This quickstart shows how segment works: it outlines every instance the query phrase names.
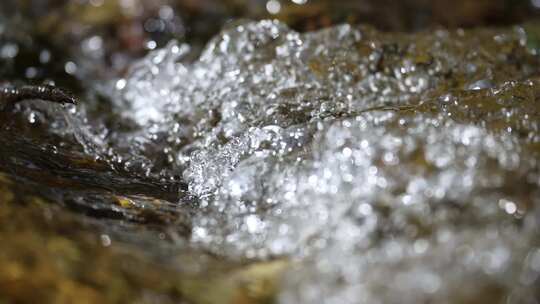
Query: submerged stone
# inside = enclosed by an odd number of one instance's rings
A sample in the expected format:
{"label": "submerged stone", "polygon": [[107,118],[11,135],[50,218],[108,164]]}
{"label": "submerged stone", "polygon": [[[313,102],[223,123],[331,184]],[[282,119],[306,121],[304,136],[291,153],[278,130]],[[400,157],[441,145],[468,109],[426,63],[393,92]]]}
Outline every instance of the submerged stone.
{"label": "submerged stone", "polygon": [[[101,160],[112,169],[90,169],[112,173],[111,190],[117,192],[114,208],[126,209],[120,214],[148,224],[138,210],[147,208],[157,214],[159,225],[175,230],[177,251],[192,248],[207,251],[228,261],[255,261],[281,258],[295,262],[293,267],[278,267],[285,279],[276,296],[279,303],[463,303],[478,302],[533,303],[539,300],[540,198],[539,142],[540,106],[539,58],[527,47],[527,34],[522,28],[437,31],[411,34],[379,32],[369,27],[343,25],[316,32],[297,33],[278,21],[234,23],[209,42],[199,59],[188,63],[189,47],[173,41],[133,65],[126,76],[100,90],[111,102],[107,119],[115,122],[97,127],[102,121],[91,116],[92,103],[75,114],[58,108],[53,116],[59,123],[45,124],[49,131],[61,137],[72,137],[85,148],[78,152]],[[180,187],[177,206],[147,197],[159,197],[159,189],[146,190],[145,197],[130,196],[132,189],[114,178],[120,166],[124,175],[146,173],[145,178],[160,176],[165,183],[185,183],[187,189]],[[81,206],[94,206],[85,194],[75,200]],[[67,197],[79,196],[76,190]]]}

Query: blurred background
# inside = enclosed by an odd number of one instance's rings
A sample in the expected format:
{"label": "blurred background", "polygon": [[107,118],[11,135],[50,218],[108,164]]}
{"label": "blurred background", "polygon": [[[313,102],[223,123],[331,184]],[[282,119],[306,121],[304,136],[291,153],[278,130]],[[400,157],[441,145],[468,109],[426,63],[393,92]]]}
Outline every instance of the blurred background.
{"label": "blurred background", "polygon": [[540,0],[401,0],[236,0],[2,0],[0,6],[0,81],[8,79],[41,82],[53,79],[60,85],[69,87],[76,91],[88,81],[121,75],[133,60],[173,39],[190,44],[192,48],[190,58],[196,58],[205,43],[227,23],[235,19],[255,19],[274,18],[283,21],[297,31],[309,31],[341,23],[368,24],[385,31],[419,31],[442,27],[449,28],[487,26],[503,26],[526,23],[536,19],[540,12]]}

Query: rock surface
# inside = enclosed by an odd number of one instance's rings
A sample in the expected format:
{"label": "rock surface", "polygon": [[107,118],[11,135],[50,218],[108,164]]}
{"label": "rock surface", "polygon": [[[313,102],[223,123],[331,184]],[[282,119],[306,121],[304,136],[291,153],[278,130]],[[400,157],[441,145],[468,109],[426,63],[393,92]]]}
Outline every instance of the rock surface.
{"label": "rock surface", "polygon": [[[540,301],[540,165],[540,96],[539,59],[528,46],[531,36],[521,27],[507,29],[441,30],[411,34],[379,32],[370,27],[342,25],[303,35],[276,21],[233,23],[207,45],[199,59],[191,63],[184,59],[190,47],[173,41],[133,65],[127,75],[99,89],[109,101],[110,116],[96,119],[94,104],[83,105],[77,112],[56,106],[28,104],[11,109],[12,121],[0,126],[5,137],[14,127],[40,139],[42,132],[68,144],[57,147],[59,155],[76,144],[78,158],[70,160],[71,168],[59,169],[64,178],[46,197],[66,202],[73,208],[94,209],[136,223],[153,223],[140,230],[148,234],[136,241],[141,251],[143,239],[153,246],[163,245],[156,230],[173,236],[166,249],[156,249],[160,257],[169,255],[164,265],[183,265],[169,256],[208,254],[210,259],[196,262],[197,267],[214,269],[213,258],[242,269],[244,262],[274,261],[268,280],[276,284],[280,275],[285,279],[271,298],[240,296],[246,303],[260,298],[285,303],[535,303]],[[162,279],[169,293],[164,293],[158,279],[155,286],[129,279],[138,275],[127,270],[127,281],[149,287],[152,295],[205,303],[221,302],[194,297],[171,278],[189,270],[172,268]],[[16,149],[0,147],[7,172],[30,160],[38,167],[47,163],[22,155],[14,156]],[[134,230],[116,224],[104,230],[120,229],[122,242],[133,243]],[[102,172],[99,180],[68,178],[86,172]],[[50,149],[36,139],[19,145]],[[43,117],[38,132],[28,115]],[[31,171],[21,171],[24,178],[35,178]],[[143,186],[130,188],[133,178]],[[233,295],[223,302],[239,303]],[[176,199],[161,194],[176,191]],[[90,194],[77,189],[93,186]],[[34,274],[14,271],[28,279]],[[6,239],[5,244],[16,244],[18,239]],[[68,273],[83,284],[86,279]],[[196,271],[198,279],[206,272]],[[102,124],[107,118],[115,123]]]}

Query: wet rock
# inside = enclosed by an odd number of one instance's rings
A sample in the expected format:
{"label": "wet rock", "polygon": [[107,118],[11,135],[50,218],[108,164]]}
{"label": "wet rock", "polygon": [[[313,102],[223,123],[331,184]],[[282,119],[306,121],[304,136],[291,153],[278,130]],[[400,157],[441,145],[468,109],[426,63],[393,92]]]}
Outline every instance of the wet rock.
{"label": "wet rock", "polygon": [[[236,302],[275,299],[281,303],[416,303],[420,302],[465,303],[484,301],[514,303],[538,301],[540,269],[538,265],[540,197],[539,142],[539,59],[530,47],[528,33],[521,26],[507,29],[444,30],[409,34],[380,32],[370,27],[343,25],[315,32],[298,33],[278,21],[235,22],[210,41],[197,61],[186,60],[189,46],[173,41],[134,64],[128,73],[101,90],[111,111],[106,115],[116,123],[103,125],[91,115],[92,100],[77,111],[46,104],[36,112],[50,117],[37,132],[22,115],[37,106],[29,103],[10,110],[11,122],[0,131],[25,130],[37,149],[45,146],[42,134],[79,146],[63,145],[58,160],[74,154],[66,166],[53,166],[65,179],[47,195],[81,213],[101,212],[97,217],[129,222],[149,234],[168,230],[177,253],[186,250],[202,251],[228,265],[265,260],[295,261],[268,267],[271,288],[281,273],[285,279],[274,294],[251,298],[234,294]],[[51,162],[13,154],[14,149],[2,148],[0,154],[11,169],[26,165],[26,169]],[[163,197],[166,182],[182,186],[177,197]],[[81,192],[74,186],[96,186],[93,176],[99,177],[95,193]],[[125,237],[127,243],[140,244],[144,238]],[[197,267],[218,267],[209,262],[199,261]],[[150,235],[147,244],[163,244]],[[206,301],[202,295],[190,299],[202,303]],[[167,256],[168,250],[157,250],[159,257]],[[26,180],[39,181],[27,174],[21,174]],[[74,185],[63,187],[65,181],[74,181]],[[156,287],[158,295],[170,295]],[[141,183],[130,188],[130,181]]]}

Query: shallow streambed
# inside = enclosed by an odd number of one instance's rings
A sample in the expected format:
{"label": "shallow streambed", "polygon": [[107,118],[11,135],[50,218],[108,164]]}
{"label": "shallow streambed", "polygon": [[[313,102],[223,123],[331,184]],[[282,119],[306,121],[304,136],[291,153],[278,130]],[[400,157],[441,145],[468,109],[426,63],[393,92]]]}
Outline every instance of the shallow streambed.
{"label": "shallow streambed", "polygon": [[236,303],[478,303],[537,303],[540,299],[540,167],[540,73],[534,33],[528,26],[421,32],[412,34],[380,32],[369,26],[342,25],[300,34],[277,20],[231,22],[206,45],[198,59],[190,59],[190,46],[173,40],[137,61],[122,75],[94,83],[87,94],[78,94],[79,105],[61,105],[40,100],[27,100],[4,107],[0,113],[0,263],[0,302],[29,303],[38,298],[51,302]]}

